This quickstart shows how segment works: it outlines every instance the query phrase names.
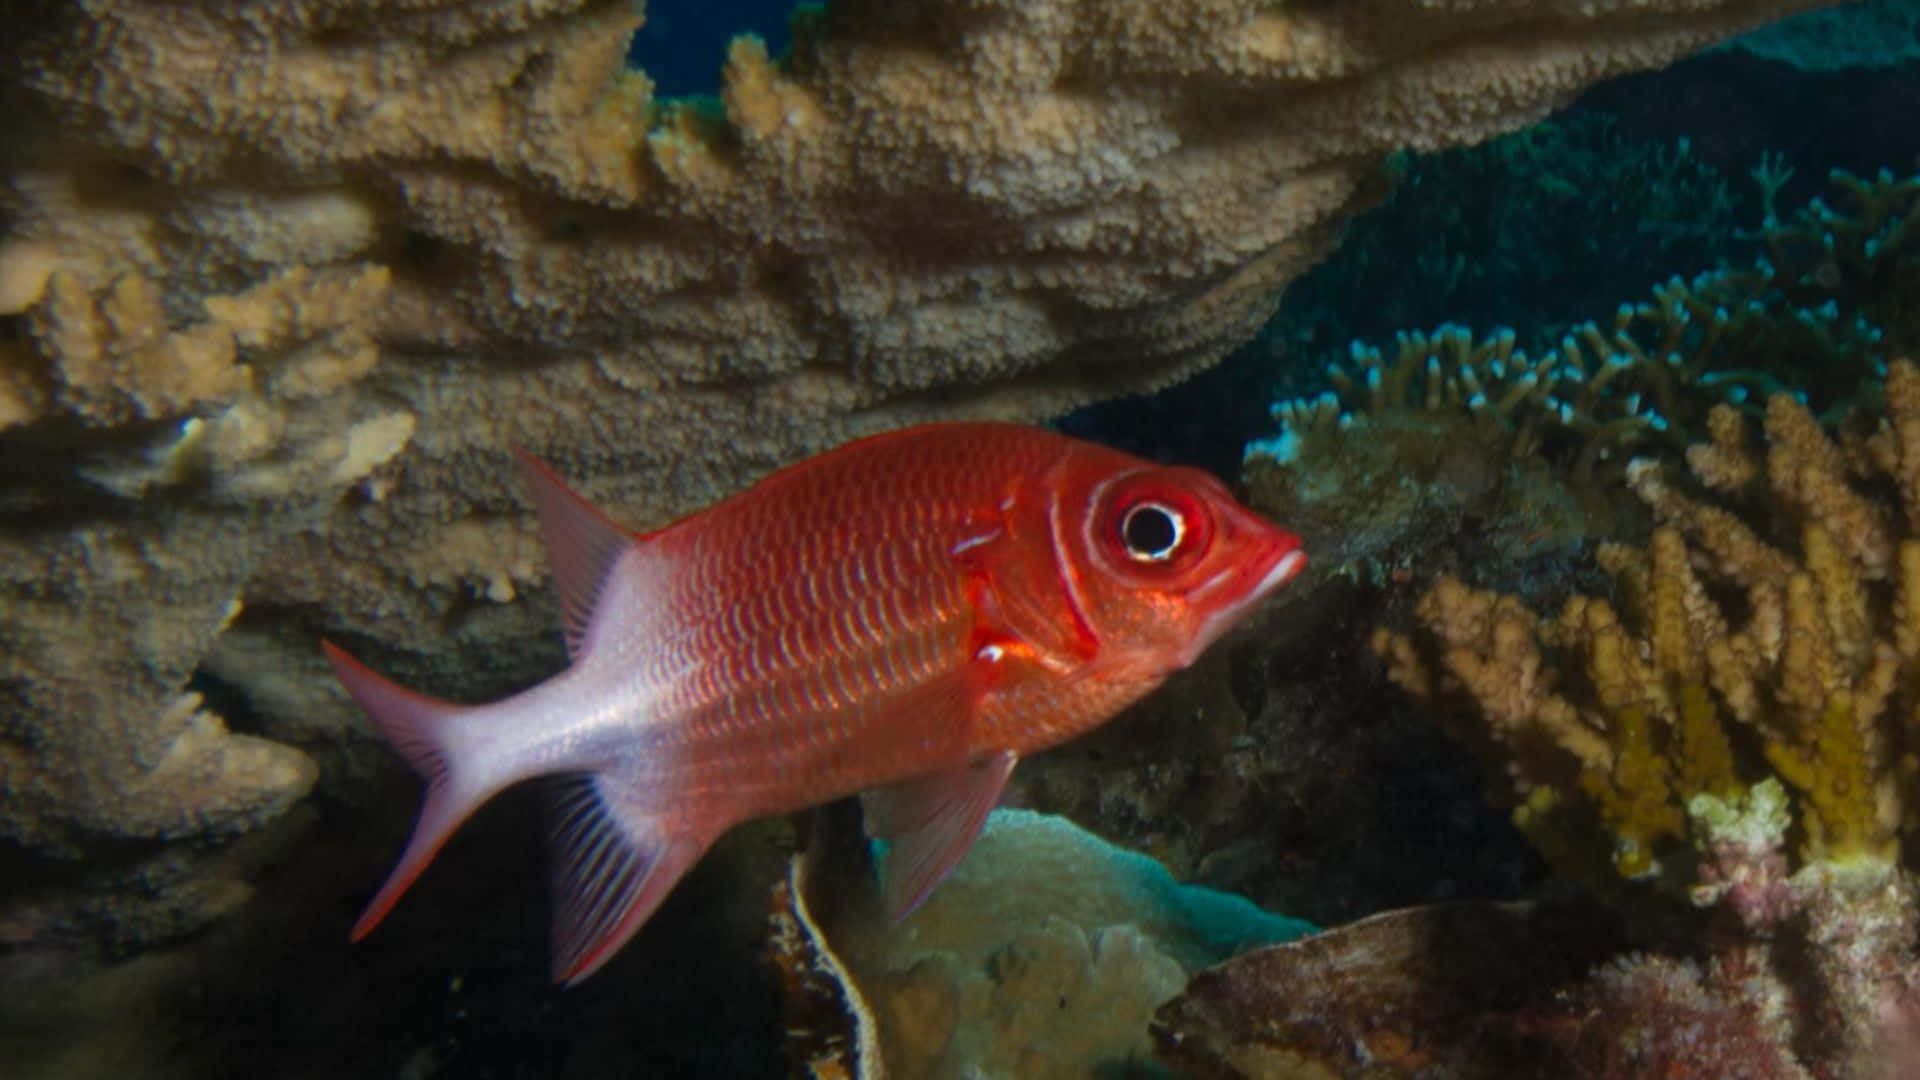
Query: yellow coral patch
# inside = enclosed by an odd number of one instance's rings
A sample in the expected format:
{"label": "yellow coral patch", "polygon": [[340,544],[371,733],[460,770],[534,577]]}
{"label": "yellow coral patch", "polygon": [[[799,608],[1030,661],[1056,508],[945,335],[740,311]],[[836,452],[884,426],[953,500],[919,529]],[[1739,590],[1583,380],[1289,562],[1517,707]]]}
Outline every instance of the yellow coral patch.
{"label": "yellow coral patch", "polygon": [[[1691,861],[1660,859],[1687,842],[1687,808],[1729,805],[1769,782],[1791,794],[1791,810],[1804,838],[1799,856],[1810,867],[1895,860],[1920,757],[1920,618],[1920,537],[1898,535],[1893,522],[1920,523],[1920,449],[1920,371],[1901,360],[1888,373],[1887,416],[1870,439],[1835,440],[1792,396],[1776,396],[1767,407],[1766,508],[1758,530],[1729,509],[1681,492],[1650,462],[1635,462],[1627,479],[1660,521],[1647,552],[1609,544],[1600,556],[1625,602],[1624,615],[1600,598],[1575,596],[1557,620],[1538,621],[1508,597],[1442,581],[1416,609],[1433,641],[1401,634],[1379,638],[1396,682],[1424,696],[1471,698],[1496,738],[1482,744],[1513,782],[1516,822],[1562,868],[1594,861],[1568,845],[1566,823],[1587,815],[1598,820],[1613,868],[1630,879],[1659,874],[1664,883],[1699,895],[1696,882],[1670,880],[1669,869]],[[1746,449],[1738,416],[1723,409],[1712,420],[1713,443],[1688,455],[1709,489],[1748,489],[1763,473]],[[1797,552],[1767,542],[1783,524],[1800,535]],[[1708,845],[1709,829],[1690,841]],[[1569,759],[1580,763],[1569,783]]]}

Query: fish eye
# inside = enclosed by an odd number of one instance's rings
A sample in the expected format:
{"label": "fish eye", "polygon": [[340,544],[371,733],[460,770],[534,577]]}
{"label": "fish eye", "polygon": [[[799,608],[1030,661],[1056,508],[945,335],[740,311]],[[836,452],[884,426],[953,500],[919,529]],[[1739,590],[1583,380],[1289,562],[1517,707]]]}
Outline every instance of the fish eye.
{"label": "fish eye", "polygon": [[1122,516],[1119,531],[1127,555],[1137,562],[1162,562],[1172,557],[1179,548],[1186,533],[1186,519],[1181,512],[1162,503],[1147,501],[1130,506]]}

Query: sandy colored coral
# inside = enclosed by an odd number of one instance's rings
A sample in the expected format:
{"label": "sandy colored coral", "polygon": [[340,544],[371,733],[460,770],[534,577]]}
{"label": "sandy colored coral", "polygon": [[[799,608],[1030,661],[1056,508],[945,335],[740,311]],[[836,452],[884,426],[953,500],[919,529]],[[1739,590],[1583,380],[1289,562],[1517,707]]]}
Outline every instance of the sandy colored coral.
{"label": "sandy colored coral", "polygon": [[[0,306],[24,331],[0,345],[0,430],[13,520],[0,555],[9,767],[0,813],[31,847],[51,851],[82,834],[123,835],[107,791],[144,790],[178,727],[169,710],[238,605],[248,661],[214,665],[263,733],[333,755],[352,713],[327,687],[311,655],[318,630],[388,648],[382,665],[426,688],[473,697],[500,691],[558,659],[508,447],[532,448],[633,525],[658,523],[845,436],[941,415],[1032,417],[1188,373],[1246,338],[1372,187],[1386,150],[1465,142],[1521,125],[1604,75],[1643,68],[1807,3],[1796,1],[1370,3],[1278,8],[1259,3],[846,3],[801,14],[791,56],[775,64],[750,37],[725,56],[717,104],[654,101],[646,75],[622,66],[638,7],[623,0],[175,2],[36,0],[10,8],[0,60],[8,133],[0,163]],[[273,768],[177,795],[201,833],[275,813],[311,776],[284,745]],[[319,700],[333,727],[274,709]],[[198,800],[237,806],[203,820]]]}
{"label": "sandy colored coral", "polygon": [[[1574,596],[1557,620],[1537,619],[1512,599],[1445,580],[1421,600],[1417,637],[1381,629],[1376,642],[1402,686],[1432,701],[1463,695],[1493,738],[1476,738],[1511,780],[1517,820],[1562,867],[1593,882],[1592,856],[1610,847],[1613,867],[1628,878],[1654,878],[1699,906],[1725,906],[1748,936],[1722,940],[1707,982],[1729,1000],[1750,1000],[1756,988],[1789,1001],[1778,1023],[1802,1027],[1779,1037],[1841,1075],[1863,1075],[1920,1008],[1920,968],[1913,959],[1917,914],[1900,840],[1919,824],[1911,773],[1920,738],[1913,677],[1920,660],[1912,619],[1920,584],[1920,540],[1894,522],[1912,520],[1904,469],[1920,430],[1920,369],[1903,360],[1888,369],[1884,410],[1862,410],[1837,438],[1789,394],[1769,399],[1762,446],[1729,411],[1715,415],[1712,444],[1688,454],[1706,487],[1745,495],[1739,515],[1642,460],[1628,478],[1659,521],[1646,552],[1619,544],[1602,548],[1601,564],[1614,578],[1624,611],[1597,597]],[[1751,976],[1755,988],[1728,982],[1778,966],[1774,937],[1794,937],[1801,976]]]}

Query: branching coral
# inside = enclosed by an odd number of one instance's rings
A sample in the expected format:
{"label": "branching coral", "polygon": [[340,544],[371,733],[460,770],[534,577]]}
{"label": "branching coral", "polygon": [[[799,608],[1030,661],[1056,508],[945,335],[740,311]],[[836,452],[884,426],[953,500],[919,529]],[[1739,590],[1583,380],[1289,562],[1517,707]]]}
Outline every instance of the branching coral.
{"label": "branching coral", "polygon": [[[508,445],[538,450],[633,525],[662,521],[843,436],[937,415],[1037,415],[1188,372],[1253,333],[1284,281],[1324,250],[1341,218],[1367,197],[1385,151],[1471,141],[1526,122],[1595,79],[1664,61],[1807,0],[1529,4],[1510,0],[1285,7],[1256,3],[848,3],[802,14],[792,55],[776,64],[749,38],[727,55],[718,106],[653,102],[646,76],[621,65],[637,7],[623,0],[174,2],[33,0],[10,7],[0,58],[8,131],[0,157],[0,314],[0,442],[11,521],[0,555],[7,768],[0,809],[11,836],[38,851],[69,851],[83,838],[215,836],[280,810],[313,776],[294,750],[201,732],[190,742],[233,770],[195,767],[165,807],[156,770],[183,731],[175,701],[207,658],[271,736],[335,750],[350,715],[311,658],[317,629],[386,641],[407,680],[473,696],[500,690],[545,658],[505,645],[552,633],[550,618],[518,600],[544,573],[525,510],[511,490]],[[158,800],[135,815],[125,792]]]}
{"label": "branching coral", "polygon": [[1396,155],[1391,164],[1400,180],[1386,203],[1353,222],[1338,252],[1292,285],[1280,315],[1261,335],[1275,346],[1315,351],[1348,335],[1372,341],[1401,328],[1455,321],[1484,326],[1490,318],[1525,327],[1560,320],[1570,312],[1598,310],[1619,300],[1619,283],[1709,264],[1720,256],[1746,202],[1744,189],[1734,184],[1684,137],[1673,141],[1640,137],[1615,114],[1585,102],[1546,120],[1484,144],[1423,155]]}
{"label": "branching coral", "polygon": [[1537,617],[1511,598],[1444,579],[1420,601],[1417,637],[1382,629],[1375,638],[1397,681],[1422,699],[1471,701],[1470,736],[1508,779],[1519,825],[1563,868],[1592,882],[1605,878],[1592,856],[1610,851],[1612,869],[1630,879],[1652,879],[1703,907],[1720,906],[1738,929],[1708,972],[1714,994],[1779,999],[1780,1044],[1798,1046],[1837,1075],[1866,1076],[1920,1009],[1920,964],[1916,964],[1914,884],[1900,857],[1903,833],[1917,824],[1911,765],[1920,742],[1914,675],[1920,668],[1920,538],[1911,529],[1920,499],[1920,373],[1902,360],[1887,374],[1885,411],[1831,437],[1792,395],[1776,395],[1766,403],[1764,452],[1750,444],[1739,415],[1722,405],[1712,419],[1713,440],[1689,452],[1694,474],[1719,500],[1687,494],[1650,462],[1635,462],[1627,478],[1659,523],[1646,550],[1608,544],[1600,553],[1622,603],[1576,595],[1556,618]]}
{"label": "branching coral", "polygon": [[1826,408],[1850,401],[1862,378],[1884,373],[1888,344],[1911,337],[1903,300],[1914,245],[1915,185],[1884,175],[1870,182],[1836,172],[1833,187],[1857,210],[1840,216],[1817,201],[1758,231],[1770,253],[1747,264],[1658,283],[1646,300],[1619,304],[1609,319],[1576,324],[1536,351],[1510,328],[1480,336],[1457,324],[1398,334],[1391,351],[1357,342],[1325,368],[1329,391],[1273,405],[1278,434],[1246,444],[1244,471],[1257,506],[1305,530],[1323,554],[1317,564],[1384,579],[1470,533],[1504,561],[1552,552],[1638,513],[1615,498],[1619,470],[1634,454],[1675,450],[1715,431],[1714,406],[1730,404],[1753,413],[1767,397],[1790,388]]}
{"label": "branching coral", "polygon": [[1325,456],[1304,442],[1328,438],[1342,426],[1366,425],[1398,412],[1465,413],[1479,430],[1520,458],[1544,449],[1585,475],[1596,460],[1662,442],[1680,446],[1703,433],[1708,413],[1716,403],[1753,404],[1805,381],[1800,369],[1814,359],[1824,401],[1846,400],[1862,376],[1883,371],[1887,349],[1911,336],[1904,298],[1920,227],[1920,177],[1862,179],[1838,170],[1830,178],[1837,195],[1856,207],[1852,215],[1838,214],[1817,199],[1782,222],[1771,218],[1757,234],[1769,253],[1745,265],[1670,279],[1653,287],[1647,300],[1619,305],[1609,320],[1577,323],[1534,355],[1511,328],[1480,335],[1458,324],[1398,334],[1392,354],[1355,340],[1325,371],[1332,388],[1318,397],[1286,400],[1272,406],[1280,434],[1248,444],[1247,457],[1287,461],[1298,455]]}

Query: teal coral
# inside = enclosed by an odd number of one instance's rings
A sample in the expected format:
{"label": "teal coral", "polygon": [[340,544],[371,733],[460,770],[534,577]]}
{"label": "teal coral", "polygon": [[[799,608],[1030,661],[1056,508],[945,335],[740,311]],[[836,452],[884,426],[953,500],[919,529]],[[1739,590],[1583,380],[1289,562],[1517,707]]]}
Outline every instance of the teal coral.
{"label": "teal coral", "polygon": [[1862,178],[1837,170],[1829,180],[1844,213],[1817,199],[1783,221],[1771,218],[1757,234],[1765,253],[1738,265],[1656,283],[1646,300],[1620,304],[1607,320],[1580,322],[1550,340],[1530,343],[1508,327],[1481,334],[1456,323],[1397,334],[1392,352],[1356,340],[1324,368],[1333,388],[1317,397],[1283,400],[1272,407],[1280,434],[1248,444],[1247,455],[1285,462],[1302,451],[1300,442],[1398,410],[1464,410],[1481,425],[1502,429],[1515,457],[1543,450],[1585,472],[1602,455],[1624,459],[1632,449],[1657,443],[1680,447],[1703,434],[1706,414],[1716,404],[1757,405],[1773,393],[1802,389],[1810,371],[1818,378],[1817,396],[1830,403],[1845,402],[1861,378],[1884,373],[1886,358],[1913,343],[1920,326],[1904,299],[1920,280],[1920,176]]}
{"label": "teal coral", "polygon": [[781,893],[775,933],[790,997],[824,997],[850,1012],[851,1031],[800,1053],[816,1076],[824,1073],[816,1057],[825,1052],[859,1075],[1068,1077],[1095,1074],[1147,1057],[1146,1025],[1154,1009],[1178,992],[1192,972],[1248,948],[1292,940],[1314,929],[1307,923],[1265,912],[1239,897],[1176,882],[1156,861],[1110,844],[1058,817],[1019,810],[995,810],[975,847],[921,909],[897,925],[880,911],[872,882],[860,860],[836,861],[818,849],[798,858]]}
{"label": "teal coral", "polygon": [[1504,316],[1523,325],[1547,321],[1604,299],[1593,292],[1607,283],[1709,262],[1732,234],[1748,202],[1719,170],[1694,153],[1688,142],[1633,138],[1607,113],[1574,110],[1481,145],[1426,155],[1396,155],[1391,165],[1398,184],[1389,201],[1355,221],[1337,254],[1293,287],[1286,309],[1265,335],[1288,353],[1319,352],[1318,329],[1332,324],[1364,337],[1386,328],[1433,324],[1442,317],[1471,320],[1496,298],[1534,297],[1529,313]]}
{"label": "teal coral", "polygon": [[1300,530],[1320,557],[1314,567],[1381,584],[1474,538],[1476,563],[1504,563],[1558,557],[1592,536],[1626,531],[1645,514],[1619,483],[1626,464],[1637,454],[1675,454],[1713,433],[1716,406],[1754,415],[1777,393],[1798,394],[1830,418],[1853,399],[1862,380],[1884,376],[1890,350],[1920,339],[1920,317],[1906,300],[1920,284],[1920,177],[1835,175],[1831,179],[1836,210],[1819,199],[1757,230],[1754,241],[1765,250],[1743,263],[1658,283],[1643,300],[1618,304],[1607,319],[1582,322],[1534,344],[1510,328],[1479,334],[1459,323],[1397,334],[1390,349],[1355,341],[1322,368],[1327,390],[1271,406],[1278,433],[1246,444],[1242,471],[1255,506]]}

